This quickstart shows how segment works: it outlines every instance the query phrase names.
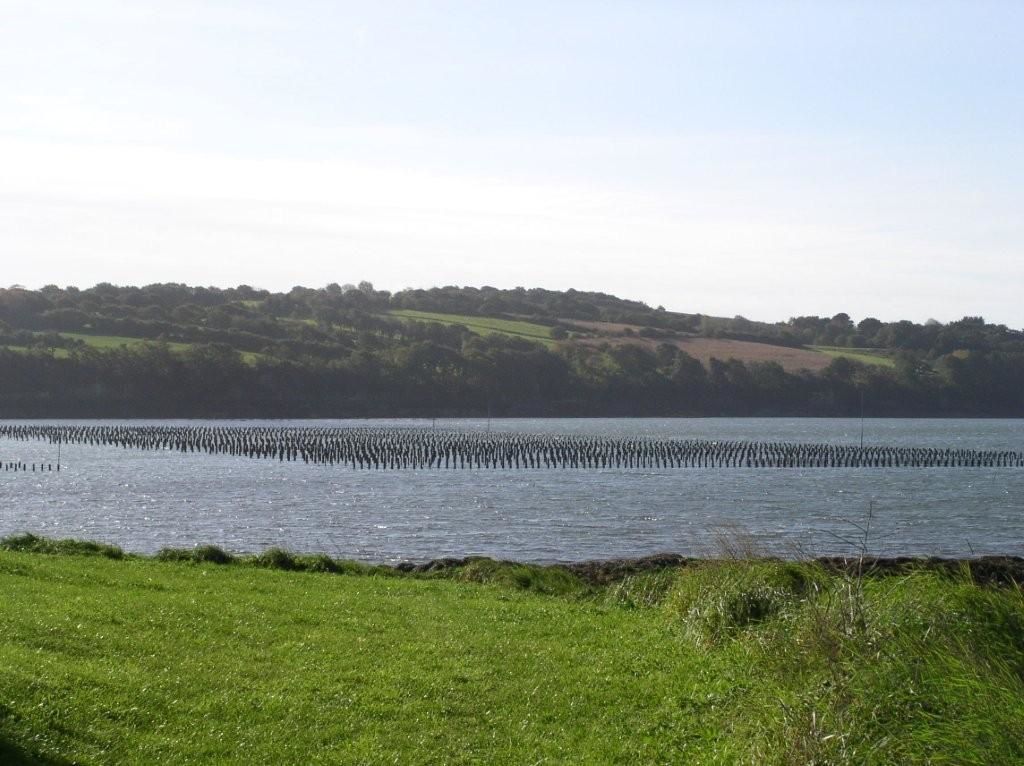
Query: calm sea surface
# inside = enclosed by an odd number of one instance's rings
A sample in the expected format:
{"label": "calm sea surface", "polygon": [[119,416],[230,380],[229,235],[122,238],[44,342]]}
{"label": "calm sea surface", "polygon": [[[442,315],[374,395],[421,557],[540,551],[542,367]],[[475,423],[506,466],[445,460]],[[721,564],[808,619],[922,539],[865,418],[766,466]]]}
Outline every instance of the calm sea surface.
{"label": "calm sea surface", "polygon": [[[0,473],[0,536],[20,532],[101,540],[139,552],[209,543],[245,553],[273,546],[382,563],[476,554],[527,561],[565,561],[640,555],[668,551],[711,556],[738,549],[787,555],[856,553],[871,515],[866,544],[870,553],[956,556],[989,553],[1024,555],[1024,469],[740,469],[360,471],[347,468],[234,457],[127,450],[114,447],[63,445],[61,473]],[[540,419],[491,421],[491,430],[654,437],[860,443],[860,421],[839,419]],[[1024,420],[866,420],[864,444],[1024,450]],[[150,421],[164,424],[341,426],[430,425],[430,421]],[[55,445],[0,440],[0,461],[57,462]],[[485,420],[438,420],[437,428],[486,429]],[[124,421],[74,421],[106,424]]]}

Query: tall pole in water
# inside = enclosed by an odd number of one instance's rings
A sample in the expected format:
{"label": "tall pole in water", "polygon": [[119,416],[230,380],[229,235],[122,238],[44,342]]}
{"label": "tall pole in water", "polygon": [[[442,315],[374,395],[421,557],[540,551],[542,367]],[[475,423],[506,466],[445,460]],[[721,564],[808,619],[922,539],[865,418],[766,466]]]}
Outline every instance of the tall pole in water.
{"label": "tall pole in water", "polygon": [[60,436],[58,436],[58,444],[57,467],[57,472],[60,472],[61,448],[62,440]]}
{"label": "tall pole in water", "polygon": [[864,392],[861,388],[860,395],[860,448],[863,449],[864,443]]}

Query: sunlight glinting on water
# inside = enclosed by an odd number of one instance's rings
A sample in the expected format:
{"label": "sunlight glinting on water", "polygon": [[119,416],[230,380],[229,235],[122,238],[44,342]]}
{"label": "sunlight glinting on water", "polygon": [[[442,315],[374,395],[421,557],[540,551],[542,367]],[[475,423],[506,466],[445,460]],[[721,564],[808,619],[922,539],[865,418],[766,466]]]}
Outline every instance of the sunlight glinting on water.
{"label": "sunlight glinting on water", "polygon": [[[690,555],[718,555],[748,551],[786,555],[856,554],[863,547],[876,555],[1024,554],[1024,469],[764,469],[438,470],[378,471],[239,457],[64,444],[58,472],[0,472],[0,534],[31,532],[45,536],[88,538],[121,545],[127,550],[151,553],[161,548],[213,544],[244,553],[274,546],[368,561],[418,560],[475,554],[530,561],[563,561],[634,556],[669,551]],[[532,420],[438,421],[438,428],[694,439],[859,443],[861,421],[820,419],[536,419]],[[867,420],[864,444],[1024,450],[1024,422],[1016,420]],[[54,444],[0,440],[0,462],[56,463]],[[432,425],[427,421],[201,421],[205,424],[330,425]],[[158,421],[164,425],[199,421]]]}

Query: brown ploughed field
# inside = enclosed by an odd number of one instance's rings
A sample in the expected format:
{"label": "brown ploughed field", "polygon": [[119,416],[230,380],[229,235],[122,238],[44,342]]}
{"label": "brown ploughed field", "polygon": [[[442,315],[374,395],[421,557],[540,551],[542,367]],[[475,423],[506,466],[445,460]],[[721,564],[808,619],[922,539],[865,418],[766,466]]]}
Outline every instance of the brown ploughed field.
{"label": "brown ploughed field", "polygon": [[612,345],[637,345],[653,350],[663,343],[672,345],[698,359],[707,365],[712,357],[725,361],[734,358],[746,363],[757,362],[778,362],[788,373],[800,370],[820,371],[830,364],[832,357],[819,351],[738,340],[699,337],[651,338],[622,335],[627,328],[637,333],[641,330],[640,326],[606,322],[571,320],[566,320],[566,324],[594,332],[598,337],[582,338],[577,341],[593,347],[607,342]]}

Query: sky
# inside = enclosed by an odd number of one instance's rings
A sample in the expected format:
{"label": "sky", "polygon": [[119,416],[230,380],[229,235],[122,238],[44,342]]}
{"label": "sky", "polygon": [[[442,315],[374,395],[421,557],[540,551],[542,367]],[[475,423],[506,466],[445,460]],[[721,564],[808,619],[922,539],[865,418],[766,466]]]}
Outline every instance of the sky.
{"label": "sky", "polygon": [[1024,329],[1024,2],[935,1],[692,1],[345,2],[320,0],[0,0],[0,286],[184,283],[223,286],[245,284],[276,290],[369,280],[380,290],[456,285],[596,290],[680,311],[775,321],[806,314],[950,321],[969,314]]}

